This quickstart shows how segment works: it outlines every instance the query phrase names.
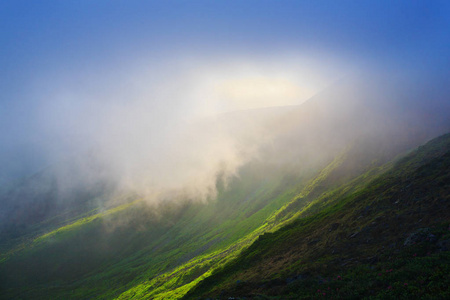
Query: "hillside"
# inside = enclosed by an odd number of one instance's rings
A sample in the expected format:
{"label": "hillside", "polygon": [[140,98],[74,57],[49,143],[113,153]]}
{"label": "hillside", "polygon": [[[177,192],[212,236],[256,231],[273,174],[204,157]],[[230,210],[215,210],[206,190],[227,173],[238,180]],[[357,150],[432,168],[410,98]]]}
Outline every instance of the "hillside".
{"label": "hillside", "polygon": [[0,300],[286,300],[327,298],[338,299],[450,299],[450,1],[334,0],[272,0],[34,1],[0,0]]}
{"label": "hillside", "polygon": [[[395,220],[411,220],[417,217],[400,202],[388,205],[392,199],[377,195],[378,191],[399,192],[390,185],[409,185],[403,182],[396,183],[396,174],[412,180],[417,189],[408,193],[408,197],[423,189],[427,196],[429,177],[418,178],[414,174],[431,159],[438,159],[447,146],[446,137],[395,163],[399,156],[435,136],[449,130],[448,118],[444,109],[438,110],[431,119],[421,101],[412,102],[407,110],[398,110],[416,90],[405,90],[405,94],[394,94],[380,100],[367,91],[367,97],[340,84],[299,106],[285,108],[244,111],[222,115],[220,119],[233,131],[249,127],[259,134],[241,139],[268,137],[266,143],[260,143],[257,155],[240,167],[237,174],[226,180],[218,175],[216,184],[217,198],[204,201],[187,197],[168,196],[162,201],[153,201],[131,191],[116,189],[111,182],[76,177],[69,187],[60,188],[57,178],[76,173],[79,164],[104,174],[105,170],[87,157],[81,156],[60,167],[48,169],[29,178],[2,194],[0,230],[0,298],[5,299],[112,299],[173,299],[211,295],[238,296],[303,294],[301,279],[314,281],[330,276],[333,264],[349,266],[370,258],[380,262],[385,260],[377,249],[399,244],[399,235],[376,241],[374,237],[363,239],[372,231],[381,236],[388,216],[398,216]],[[411,234],[414,228],[404,225],[401,235]],[[286,281],[299,283],[299,290],[291,290]],[[422,216],[420,225],[427,226],[431,219]],[[418,160],[417,153],[422,153],[423,161]],[[375,197],[381,204],[373,206]],[[392,227],[401,228],[393,220]],[[427,205],[419,207],[427,212]]]}
{"label": "hillside", "polygon": [[[298,177],[264,171],[260,166],[251,166],[241,172],[241,177],[221,192],[217,201],[207,205],[187,203],[161,207],[156,211],[139,200],[99,213],[82,218],[71,224],[57,229],[30,241],[24,246],[4,256],[1,270],[3,297],[44,298],[48,297],[79,298],[93,297],[110,298],[123,294],[119,298],[155,298],[168,299],[180,297],[201,280],[210,275],[212,271],[233,260],[241,251],[258,239],[249,249],[261,249],[261,253],[279,253],[280,249],[270,250],[260,245],[261,241],[267,241],[264,245],[278,245],[284,249],[290,249],[278,240],[270,240],[279,233],[307,222],[322,220],[327,228],[340,221],[317,217],[314,213],[326,214],[327,208],[341,199],[346,199],[357,193],[374,178],[393,167],[389,164],[375,163],[358,165],[354,164],[355,155],[365,150],[361,143],[347,149],[338,155],[321,170]],[[279,282],[272,276],[289,272],[287,278],[291,278],[296,266],[290,259],[282,261],[289,266],[288,270],[258,270],[257,274],[268,274],[269,278],[260,279]],[[324,240],[308,233],[307,244],[318,245],[305,252],[319,255],[317,248]],[[352,235],[362,228],[359,221],[345,231]],[[347,245],[337,245],[335,251],[343,251]],[[285,242],[295,240],[292,236],[284,237]],[[291,221],[300,217],[301,222],[297,225]],[[282,230],[271,234],[265,233],[278,228]],[[365,173],[361,176],[347,175]],[[357,233],[354,242],[358,244]],[[208,283],[207,279],[199,288]],[[346,218],[354,218],[349,213]],[[347,259],[355,257],[349,254]]]}
{"label": "hillside", "polygon": [[369,172],[348,183],[320,196],[301,212],[299,219],[275,232],[263,235],[236,259],[203,281],[183,299],[196,299],[200,295],[227,299],[227,297],[265,299],[307,299],[326,296],[334,298],[357,299],[372,297],[383,299],[395,299],[406,297],[433,297],[441,299],[449,297],[450,250],[449,246],[450,238],[450,133],[428,143],[387,167],[385,172],[368,181],[366,177],[373,177]]}

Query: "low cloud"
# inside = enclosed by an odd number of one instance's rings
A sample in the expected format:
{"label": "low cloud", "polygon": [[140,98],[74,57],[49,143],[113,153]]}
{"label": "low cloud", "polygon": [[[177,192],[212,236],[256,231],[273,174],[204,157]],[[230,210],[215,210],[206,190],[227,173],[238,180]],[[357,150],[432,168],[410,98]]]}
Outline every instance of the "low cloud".
{"label": "low cloud", "polygon": [[[61,187],[68,187],[81,181],[87,184],[102,181],[113,182],[119,190],[128,190],[136,193],[151,201],[181,198],[202,201],[216,197],[216,181],[227,182],[238,174],[239,168],[250,161],[259,158],[261,150],[271,144],[278,130],[272,120],[279,115],[265,112],[240,114],[228,112],[243,109],[300,104],[322,86],[310,83],[309,90],[304,87],[309,83],[300,81],[307,70],[301,71],[300,65],[288,67],[289,63],[240,62],[235,60],[228,64],[207,62],[199,64],[197,59],[169,66],[161,64],[146,68],[123,68],[113,75],[98,71],[93,74],[74,74],[51,82],[52,92],[41,96],[41,103],[37,112],[37,128],[43,139],[42,147],[47,155],[47,161],[69,160],[73,157],[89,157],[86,163],[70,164],[79,166],[77,171],[59,171]],[[64,168],[64,163],[53,163],[55,168]],[[324,72],[326,80],[330,80],[331,71]],[[321,77],[316,74],[314,81]]]}

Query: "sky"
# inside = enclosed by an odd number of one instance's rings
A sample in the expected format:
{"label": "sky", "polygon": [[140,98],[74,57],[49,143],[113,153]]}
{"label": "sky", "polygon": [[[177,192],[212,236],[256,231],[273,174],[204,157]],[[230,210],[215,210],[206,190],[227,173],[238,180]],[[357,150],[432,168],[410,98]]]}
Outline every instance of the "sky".
{"label": "sky", "polygon": [[[0,182],[30,174],[58,160],[95,146],[116,147],[121,156],[132,150],[144,153],[167,153],[165,145],[173,144],[173,136],[193,118],[207,118],[212,115],[237,110],[300,104],[341,78],[365,68],[379,68],[402,69],[405,73],[428,72],[447,76],[450,65],[450,1],[286,1],[171,1],[82,1],[40,1],[0,0],[0,163],[2,167]],[[225,147],[220,143],[211,148],[210,154]],[[202,140],[209,144],[212,135],[204,135]],[[126,166],[135,165],[140,161],[127,161]],[[227,156],[236,154],[225,151]]]}

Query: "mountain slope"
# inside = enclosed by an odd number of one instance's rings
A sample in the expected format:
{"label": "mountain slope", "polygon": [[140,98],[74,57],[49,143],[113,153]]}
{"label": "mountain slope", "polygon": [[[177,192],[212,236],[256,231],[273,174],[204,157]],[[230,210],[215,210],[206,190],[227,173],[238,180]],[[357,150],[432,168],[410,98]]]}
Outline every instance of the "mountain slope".
{"label": "mountain slope", "polygon": [[[387,171],[368,183],[361,184],[356,180],[336,189],[331,196],[323,195],[319,210],[312,205],[304,211],[300,219],[271,234],[264,234],[235,260],[203,281],[184,298],[193,300],[198,296],[246,297],[251,298],[263,294],[295,299],[325,296],[359,299],[365,297],[393,298],[415,296],[446,298],[450,295],[448,288],[449,283],[447,274],[450,270],[449,232],[450,213],[450,133],[428,143],[392,165]],[[331,198],[324,205],[322,201]],[[350,193],[342,191],[352,189]]]}
{"label": "mountain slope", "polygon": [[[117,298],[178,299],[204,279],[193,295],[201,295],[209,290],[208,282],[220,278],[220,272],[208,279],[211,274],[238,258],[238,262],[246,261],[238,256],[242,251],[260,253],[259,248],[264,240],[270,241],[281,232],[290,232],[287,228],[297,228],[295,224],[321,224],[329,227],[334,217],[326,219],[327,214],[339,210],[346,201],[365,191],[367,184],[391,167],[390,161],[397,156],[448,129],[448,118],[444,110],[438,110],[433,119],[420,113],[421,106],[416,105],[405,113],[399,113],[393,100],[399,95],[378,99],[369,93],[367,97],[361,97],[361,93],[346,92],[346,86],[339,86],[339,93],[326,92],[297,107],[240,112],[222,116],[223,120],[234,130],[239,130],[241,126],[256,126],[260,132],[270,134],[269,143],[263,143],[257,156],[239,169],[238,175],[226,184],[220,176],[217,181],[218,198],[205,203],[185,198],[149,203],[134,193],[125,191],[116,192],[101,181],[86,189],[76,184],[63,198],[51,185],[55,177],[38,175],[4,195],[8,207],[2,209],[3,215],[8,216],[0,227],[1,240],[0,273],[0,298],[67,299],[99,298],[104,299]],[[255,276],[255,282],[279,279],[271,277],[300,272],[297,264],[286,261],[289,270],[277,269],[278,263],[267,263],[275,269],[261,269],[261,278]],[[311,233],[306,238],[312,247],[328,243]],[[233,295],[232,279],[226,278],[212,293],[223,287]],[[352,232],[344,233],[359,238],[359,229],[351,227]],[[269,243],[260,249],[270,255]],[[255,291],[250,285],[244,291],[251,294]],[[289,239],[275,240],[281,245]]]}
{"label": "mountain slope", "polygon": [[[249,166],[227,189],[222,190],[217,201],[205,205],[188,203],[163,206],[155,212],[140,200],[85,218],[35,239],[32,244],[8,257],[1,267],[2,282],[6,297],[45,298],[49,297],[72,298],[101,297],[140,298],[171,299],[180,297],[201,280],[210,275],[212,271],[232,260],[255,240],[266,232],[275,230],[297,218],[321,210],[335,195],[346,195],[357,190],[370,179],[385,171],[387,167],[380,166],[384,160],[377,160],[377,155],[371,154],[365,164],[354,164],[355,157],[365,151],[365,143],[359,141],[339,154],[321,170],[299,176],[286,176],[285,168],[274,174],[274,169],[266,170],[260,165]],[[352,184],[342,185],[352,179]]]}

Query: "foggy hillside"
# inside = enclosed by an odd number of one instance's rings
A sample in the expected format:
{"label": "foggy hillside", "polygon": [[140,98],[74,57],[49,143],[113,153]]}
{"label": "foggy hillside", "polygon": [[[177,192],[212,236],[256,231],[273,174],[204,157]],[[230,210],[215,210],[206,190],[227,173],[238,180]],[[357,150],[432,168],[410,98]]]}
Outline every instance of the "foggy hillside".
{"label": "foggy hillside", "polygon": [[[2,275],[11,295],[16,295],[13,286],[26,286],[38,288],[40,297],[51,294],[67,297],[65,288],[58,292],[49,290],[47,284],[61,278],[67,283],[74,281],[80,297],[86,297],[79,281],[86,277],[94,295],[108,297],[146,285],[143,277],[150,276],[159,287],[160,276],[178,275],[177,267],[196,272],[198,259],[207,261],[211,270],[223,265],[262,234],[288,224],[313,200],[367,172],[373,176],[384,170],[383,165],[432,138],[450,130],[447,103],[441,99],[442,87],[426,84],[409,89],[410,84],[385,76],[366,75],[357,79],[339,81],[301,105],[238,111],[192,121],[170,138],[170,146],[177,150],[124,169],[129,161],[114,149],[99,148],[70,157],[24,180],[2,196],[2,214],[1,231],[4,266]],[[185,286],[196,282],[207,275],[207,267],[196,275],[164,288],[165,293],[173,293]],[[122,175],[127,172],[128,180],[142,174],[142,166],[150,170],[138,184],[130,184]],[[101,284],[115,277],[117,287],[109,291]],[[127,278],[125,269],[139,263],[139,269]],[[39,280],[34,279],[39,269],[53,269]],[[25,273],[22,265],[33,264]],[[114,156],[122,161],[109,161]],[[426,102],[419,99],[428,95]]]}
{"label": "foggy hillside", "polygon": [[34,1],[0,0],[0,299],[230,299],[308,299],[320,297],[355,299],[450,298],[448,274],[450,270],[448,202],[449,198],[450,66],[450,2],[445,0],[309,1],[290,0],[204,1]]}

